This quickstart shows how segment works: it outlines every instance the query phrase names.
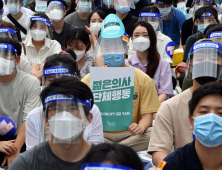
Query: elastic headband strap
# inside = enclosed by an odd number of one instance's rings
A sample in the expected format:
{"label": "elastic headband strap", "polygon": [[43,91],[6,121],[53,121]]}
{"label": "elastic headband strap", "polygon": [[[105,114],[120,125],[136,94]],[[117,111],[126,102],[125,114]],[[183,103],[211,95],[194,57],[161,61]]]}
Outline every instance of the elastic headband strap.
{"label": "elastic headband strap", "polygon": [[2,43],[0,43],[0,49],[4,49],[9,50],[13,52],[17,55],[17,50],[13,45]]}

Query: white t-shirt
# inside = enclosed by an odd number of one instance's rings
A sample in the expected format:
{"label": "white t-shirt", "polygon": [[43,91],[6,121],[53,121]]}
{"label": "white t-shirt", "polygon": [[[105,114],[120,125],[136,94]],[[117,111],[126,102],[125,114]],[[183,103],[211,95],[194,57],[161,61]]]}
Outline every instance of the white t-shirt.
{"label": "white t-shirt", "polygon": [[[18,20],[17,21],[18,23],[24,27],[27,31],[28,33],[29,28],[31,15],[27,13],[23,13],[22,17]],[[7,16],[3,17],[2,20],[4,20],[4,21],[12,23],[14,25],[11,21]],[[21,31],[20,32],[22,40],[23,42],[26,38],[26,35]]]}
{"label": "white t-shirt", "polygon": [[32,68],[30,62],[27,60],[28,59],[23,56],[20,56],[20,58],[21,58],[19,63],[16,67],[17,69],[25,72],[32,75]]}
{"label": "white t-shirt", "polygon": [[[167,47],[169,43],[174,42],[169,37],[165,35],[160,32],[158,32],[157,37],[157,49],[161,57],[162,57],[167,60],[167,62],[172,64],[173,63],[171,58],[168,54],[170,53],[170,51],[167,51]],[[130,58],[136,51],[136,50],[133,46],[132,40],[130,39],[129,45],[128,58]],[[174,52],[172,51],[171,51],[172,54]]]}
{"label": "white t-shirt", "polygon": [[[40,107],[39,107],[29,112],[26,121],[26,148],[27,150],[32,148],[37,145],[43,142],[44,142],[42,138],[42,120],[40,120]],[[84,130],[83,137],[85,140],[94,144],[104,143],[103,131],[103,127],[102,120],[99,108],[94,104],[92,110],[91,108],[90,113],[92,113],[93,117],[92,122],[91,121],[90,125],[86,126]]]}
{"label": "white t-shirt", "polygon": [[[11,82],[7,83],[1,83],[0,81],[0,119],[1,129],[0,134],[2,134],[2,129],[6,129],[7,133],[11,133],[14,127],[15,129],[16,127],[16,131],[14,135],[16,135],[17,134],[19,129],[22,124],[26,119],[28,113],[35,108],[40,106],[41,105],[41,101],[39,95],[41,91],[40,90],[40,86],[39,82],[37,78],[31,75],[19,70],[17,70],[17,72],[16,76]],[[12,119],[8,122],[7,119]],[[13,127],[12,129],[9,128]],[[9,127],[7,126],[10,125]]]}

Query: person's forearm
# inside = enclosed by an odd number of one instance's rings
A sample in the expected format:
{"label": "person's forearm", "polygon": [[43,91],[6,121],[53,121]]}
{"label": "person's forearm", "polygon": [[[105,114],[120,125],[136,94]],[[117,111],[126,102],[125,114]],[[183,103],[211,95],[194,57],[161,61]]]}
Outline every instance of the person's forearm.
{"label": "person's forearm", "polygon": [[150,126],[151,128],[153,117],[153,113],[145,113],[147,114],[143,114],[141,119],[139,123],[139,125],[144,131],[148,129]]}
{"label": "person's forearm", "polygon": [[26,132],[25,134],[26,130],[26,121],[24,121],[19,130],[16,138],[15,143],[16,148],[18,148],[18,150],[22,150],[21,149],[25,142]]}
{"label": "person's forearm", "polygon": [[156,168],[167,155],[166,153],[161,151],[156,151],[158,152],[154,152],[152,155],[152,160],[154,166],[155,164]]}
{"label": "person's forearm", "polygon": [[160,103],[164,102],[167,98],[167,94],[160,94],[159,97],[159,101]]}

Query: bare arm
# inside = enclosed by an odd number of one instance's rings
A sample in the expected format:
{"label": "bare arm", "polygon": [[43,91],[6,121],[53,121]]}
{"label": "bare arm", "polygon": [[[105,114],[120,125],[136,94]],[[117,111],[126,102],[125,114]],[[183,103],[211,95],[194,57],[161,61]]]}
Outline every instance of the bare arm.
{"label": "bare arm", "polygon": [[159,101],[160,103],[164,102],[167,98],[167,94],[160,94],[159,97]]}
{"label": "bare arm", "polygon": [[167,158],[167,154],[166,153],[161,151],[156,151],[158,152],[153,152],[152,157],[152,161],[154,166],[155,164],[156,168],[166,156]]}

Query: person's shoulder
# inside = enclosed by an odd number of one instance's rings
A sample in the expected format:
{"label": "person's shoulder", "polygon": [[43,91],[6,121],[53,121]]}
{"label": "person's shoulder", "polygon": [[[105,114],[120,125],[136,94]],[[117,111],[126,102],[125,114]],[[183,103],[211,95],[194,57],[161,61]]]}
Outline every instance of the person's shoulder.
{"label": "person's shoulder", "polygon": [[139,69],[134,67],[134,75],[135,73],[134,77],[137,78],[139,78],[141,82],[142,80],[145,84],[145,82],[148,83],[152,81],[152,79],[145,73]]}
{"label": "person's shoulder", "polygon": [[24,11],[22,17],[24,18],[28,18],[28,19],[32,17],[29,13],[24,13]]}
{"label": "person's shoulder", "polygon": [[88,86],[90,86],[90,73],[89,73],[83,77],[81,81],[87,85]]}
{"label": "person's shoulder", "polygon": [[[164,159],[163,161],[165,162],[165,166],[167,167],[171,167],[173,169],[179,169],[181,170],[186,169],[187,165],[186,166],[188,159],[187,161],[187,157],[188,151],[190,154],[190,149],[192,149],[193,142],[192,142],[190,143],[189,143],[184,146],[179,148],[175,151],[171,153],[165,158]],[[164,168],[162,169],[164,170]]]}
{"label": "person's shoulder", "polygon": [[77,11],[74,12],[66,16],[65,18],[69,18],[74,17],[79,14],[78,13]]}
{"label": "person's shoulder", "polygon": [[189,25],[192,21],[193,23],[192,18],[188,18],[190,19],[185,20],[183,24],[183,26],[186,26]]}
{"label": "person's shoulder", "polygon": [[17,70],[19,84],[24,87],[25,87],[27,92],[28,88],[32,88],[31,89],[38,87],[40,88],[39,80],[34,76],[27,73],[23,71],[19,70]]}
{"label": "person's shoulder", "polygon": [[172,42],[172,39],[168,36],[160,32],[157,34],[157,38],[162,39],[167,42]]}
{"label": "person's shoulder", "polygon": [[169,64],[169,63],[165,58],[161,57],[160,56],[159,65],[164,65],[168,66]]}
{"label": "person's shoulder", "polygon": [[40,112],[41,107],[37,107],[39,108],[36,108],[29,112],[26,119],[33,120],[31,119],[36,120],[37,115],[39,117],[41,116],[39,115],[41,111]]}

